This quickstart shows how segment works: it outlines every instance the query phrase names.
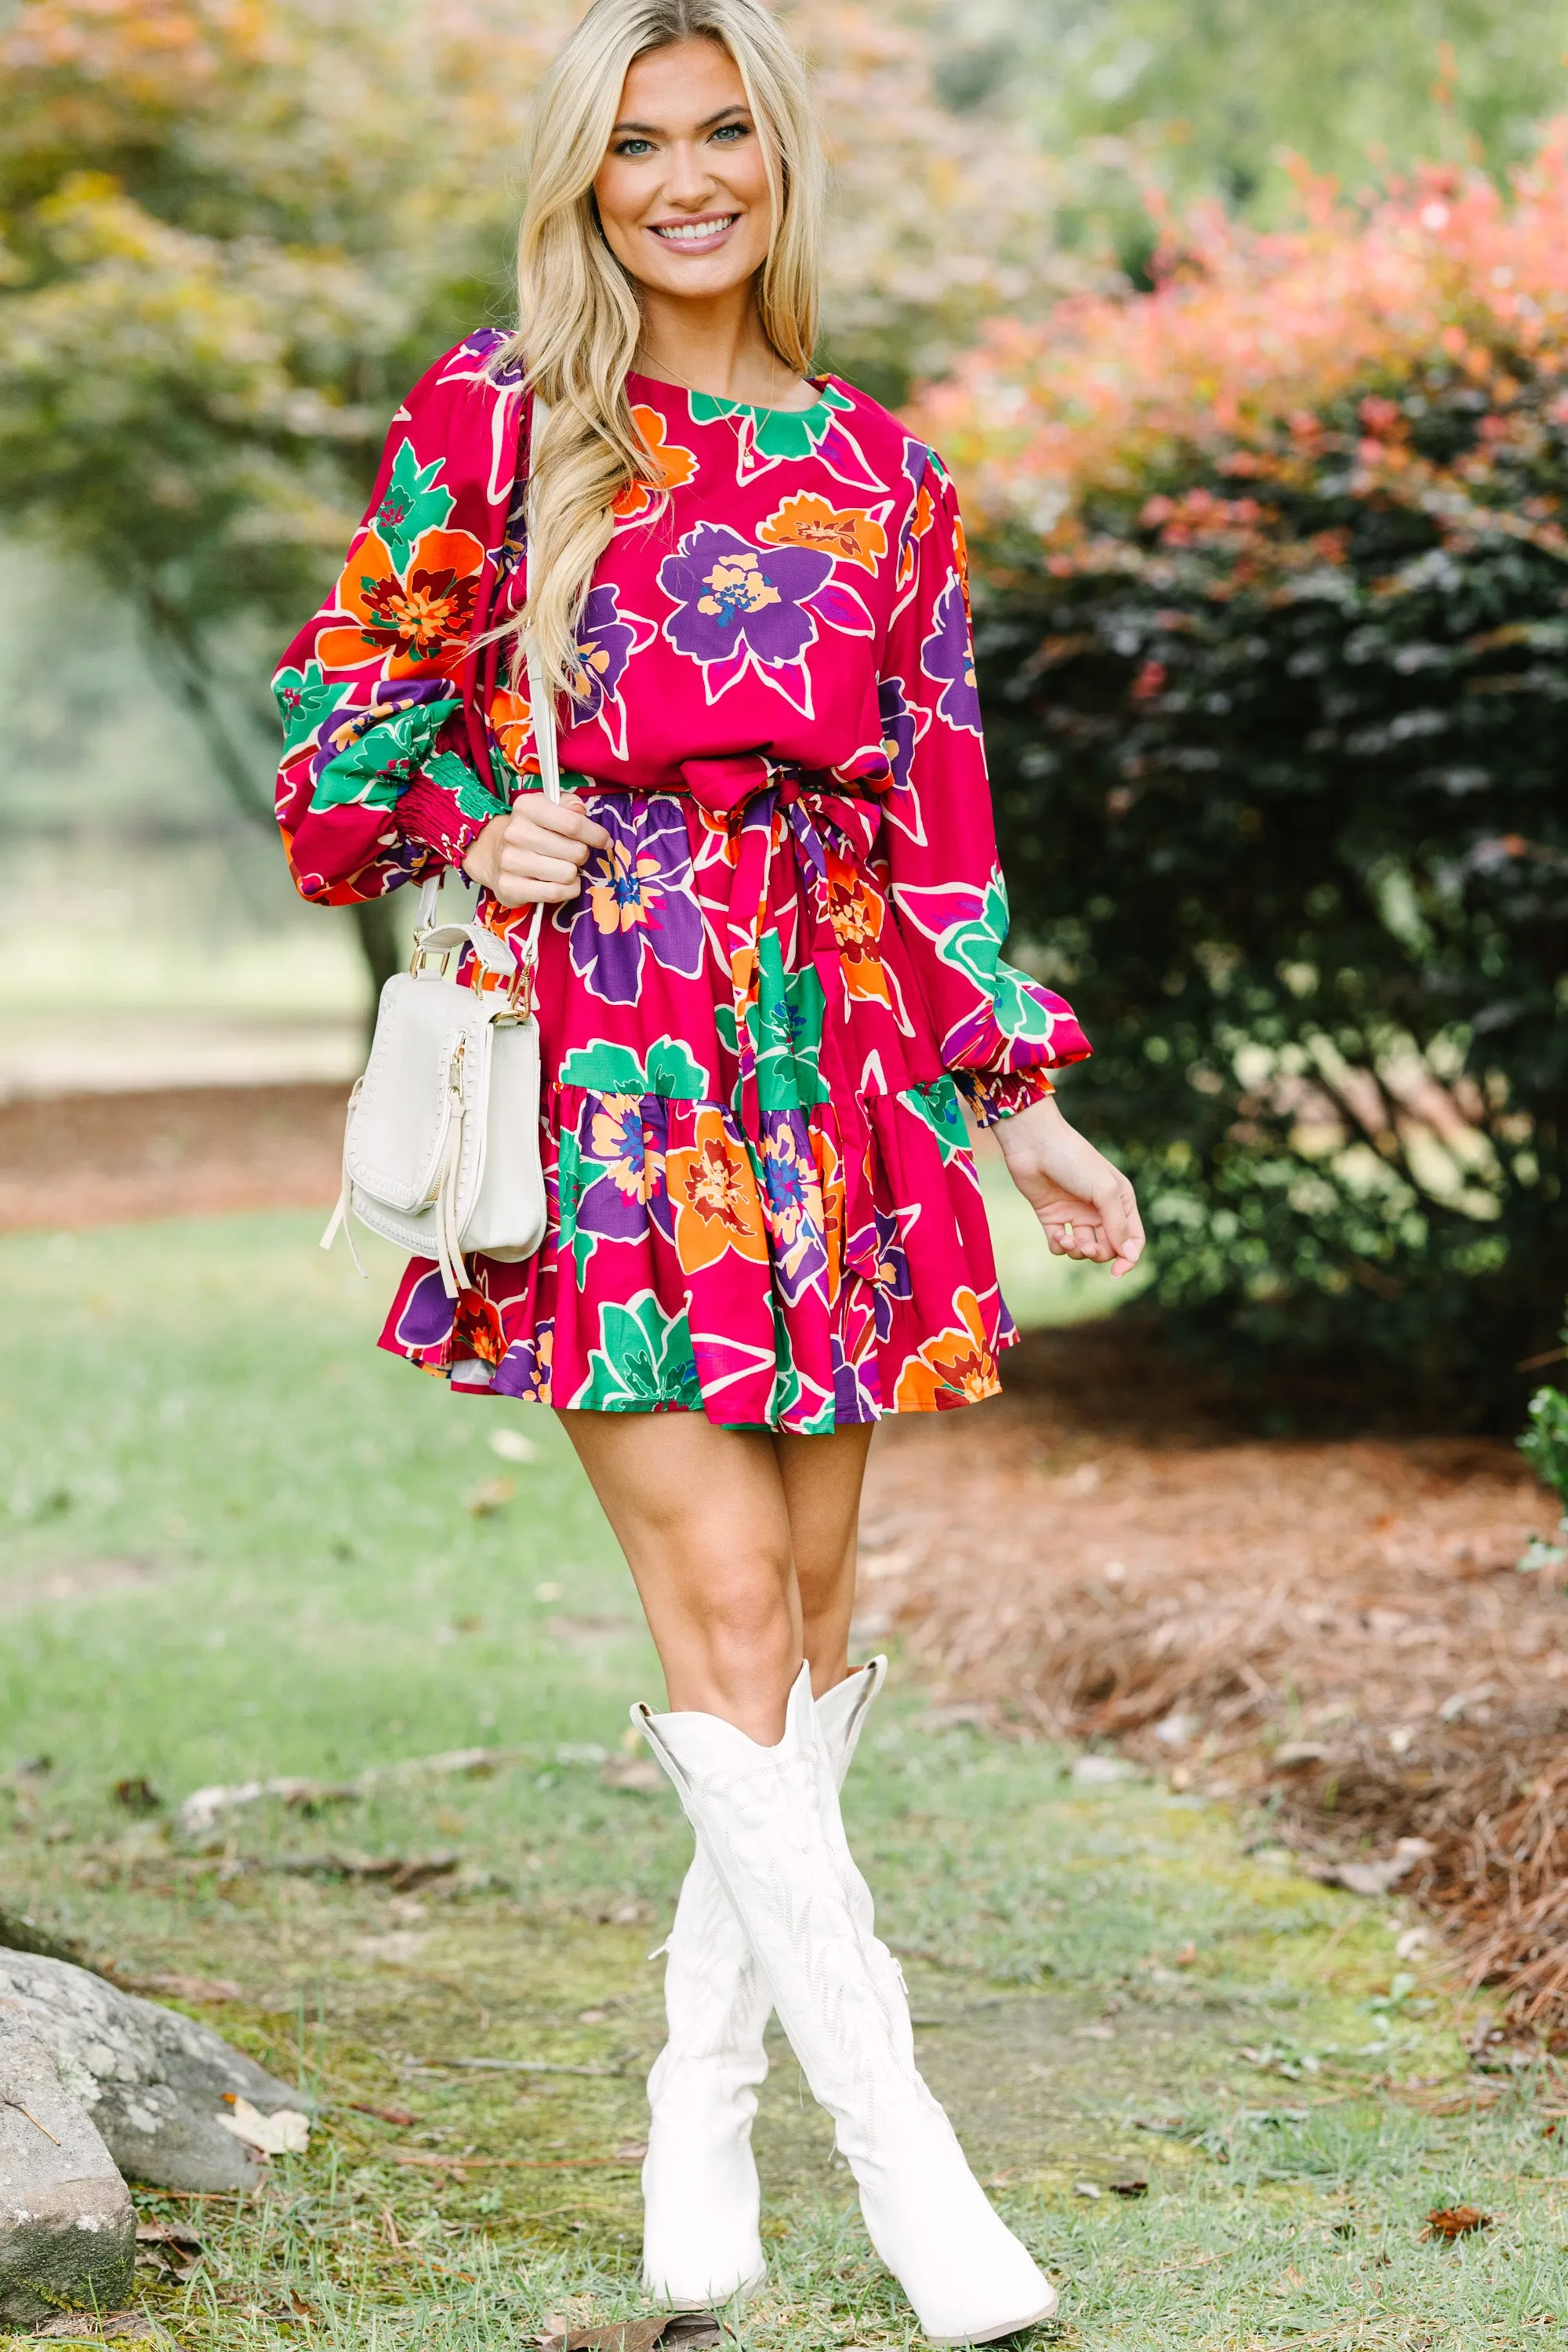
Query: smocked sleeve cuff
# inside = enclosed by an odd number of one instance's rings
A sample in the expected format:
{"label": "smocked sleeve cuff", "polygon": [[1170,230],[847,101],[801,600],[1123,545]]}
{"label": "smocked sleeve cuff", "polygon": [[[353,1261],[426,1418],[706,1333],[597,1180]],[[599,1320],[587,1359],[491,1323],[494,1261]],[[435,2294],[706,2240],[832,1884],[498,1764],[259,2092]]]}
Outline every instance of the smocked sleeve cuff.
{"label": "smocked sleeve cuff", "polygon": [[980,1127],[991,1127],[1057,1091],[1047,1072],[1038,1068],[1033,1070],[999,1074],[961,1069],[952,1073],[955,1085]]}
{"label": "smocked sleeve cuff", "polygon": [[467,852],[491,817],[464,811],[456,792],[422,775],[404,791],[397,803],[397,826],[405,837],[427,848],[440,863],[459,867]]}

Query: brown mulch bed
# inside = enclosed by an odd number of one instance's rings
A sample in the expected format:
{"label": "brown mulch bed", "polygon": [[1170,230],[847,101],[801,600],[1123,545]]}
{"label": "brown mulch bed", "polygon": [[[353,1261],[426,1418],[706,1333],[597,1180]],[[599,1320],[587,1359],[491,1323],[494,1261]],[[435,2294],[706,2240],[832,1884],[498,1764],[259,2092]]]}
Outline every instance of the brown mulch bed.
{"label": "brown mulch bed", "polygon": [[174,1216],[329,1204],[338,1192],[347,1087],[336,1082],[259,1087],[221,1087],[16,1099],[0,1104],[0,1232],[43,1226],[57,1229]]}
{"label": "brown mulch bed", "polygon": [[1441,1918],[1470,1980],[1504,1986],[1514,2021],[1568,2041],[1568,1602],[1555,1580],[1517,1571],[1528,1538],[1552,1529],[1558,1507],[1504,1440],[1373,1436],[1340,1444],[1238,1437],[1221,1400],[1146,1348],[1104,1327],[1033,1336],[1019,1352],[1004,1402],[931,1425],[894,1423],[876,1454],[863,1538],[867,1615],[899,1626],[959,1697],[1060,1736],[1113,1745],[1187,1787],[1268,1804],[1277,1829],[1322,1876],[1415,1895]]}

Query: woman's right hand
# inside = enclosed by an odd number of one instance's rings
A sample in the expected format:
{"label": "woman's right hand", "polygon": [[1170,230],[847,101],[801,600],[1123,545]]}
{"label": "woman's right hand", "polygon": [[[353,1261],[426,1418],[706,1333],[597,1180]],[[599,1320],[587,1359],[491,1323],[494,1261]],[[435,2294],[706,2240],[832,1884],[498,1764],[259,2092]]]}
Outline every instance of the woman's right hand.
{"label": "woman's right hand", "polygon": [[471,844],[462,861],[464,871],[506,906],[562,903],[575,897],[581,886],[581,870],[592,850],[609,847],[609,834],[588,815],[584,802],[574,793],[551,803],[540,791],[521,794],[509,814],[492,818]]}

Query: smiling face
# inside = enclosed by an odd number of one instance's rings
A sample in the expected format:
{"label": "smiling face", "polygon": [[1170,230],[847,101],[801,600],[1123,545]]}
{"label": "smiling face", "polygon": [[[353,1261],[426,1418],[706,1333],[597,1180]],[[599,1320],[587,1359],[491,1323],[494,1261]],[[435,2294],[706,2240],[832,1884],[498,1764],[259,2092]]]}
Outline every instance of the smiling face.
{"label": "smiling face", "polygon": [[608,150],[594,184],[605,236],[616,257],[642,286],[668,296],[710,301],[751,282],[766,259],[773,234],[773,206],[763,141],[734,61],[721,46],[708,38],[690,38],[646,53],[634,61],[626,76]]}

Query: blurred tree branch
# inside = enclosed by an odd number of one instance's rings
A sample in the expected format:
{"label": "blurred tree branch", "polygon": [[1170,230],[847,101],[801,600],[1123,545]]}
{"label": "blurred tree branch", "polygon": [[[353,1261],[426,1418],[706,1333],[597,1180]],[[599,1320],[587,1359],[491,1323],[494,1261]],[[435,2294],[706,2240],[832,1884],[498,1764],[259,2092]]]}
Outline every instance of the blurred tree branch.
{"label": "blurred tree branch", "polygon": [[[23,0],[0,30],[0,455],[9,529],[81,559],[141,616],[159,676],[195,721],[216,782],[247,818],[269,814],[270,715],[261,720],[266,671],[329,583],[367,491],[386,420],[414,376],[477,322],[506,316],[516,189],[510,182],[530,92],[566,24],[557,0]],[[941,6],[917,0],[899,10],[799,0],[785,12],[818,67],[842,186],[826,311],[830,356],[886,396],[901,397],[916,371],[942,369],[992,311],[1040,312],[1064,281],[1052,227],[1062,174],[1001,118],[952,113],[937,97]],[[395,957],[391,909],[359,916],[361,943],[378,979]]]}

